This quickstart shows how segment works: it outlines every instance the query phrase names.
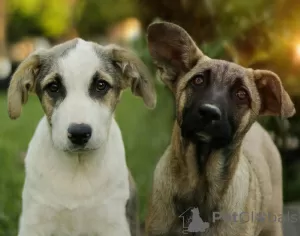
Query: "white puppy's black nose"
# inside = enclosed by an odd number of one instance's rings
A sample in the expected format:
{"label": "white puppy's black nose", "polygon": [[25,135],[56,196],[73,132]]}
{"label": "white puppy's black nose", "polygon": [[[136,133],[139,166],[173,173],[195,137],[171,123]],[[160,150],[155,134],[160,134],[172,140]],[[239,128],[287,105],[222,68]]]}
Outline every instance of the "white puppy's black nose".
{"label": "white puppy's black nose", "polygon": [[91,137],[92,131],[91,127],[89,125],[85,124],[71,124],[68,129],[68,137],[70,141],[74,144],[78,145],[82,145],[86,144]]}

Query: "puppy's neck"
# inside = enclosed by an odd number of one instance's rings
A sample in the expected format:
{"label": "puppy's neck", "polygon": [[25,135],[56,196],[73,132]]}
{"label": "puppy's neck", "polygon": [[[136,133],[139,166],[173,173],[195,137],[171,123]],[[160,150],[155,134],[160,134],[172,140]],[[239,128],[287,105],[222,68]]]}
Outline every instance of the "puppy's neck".
{"label": "puppy's neck", "polygon": [[198,188],[200,186],[207,185],[204,187],[208,188],[213,187],[218,180],[219,187],[218,192],[225,191],[225,189],[232,177],[236,168],[241,150],[241,142],[234,142],[225,148],[214,150],[209,144],[201,142],[196,143],[185,139],[181,136],[181,131],[179,126],[176,121],[175,123],[172,136],[171,144],[173,152],[173,156],[176,160],[177,168],[180,170],[178,174],[182,176],[188,176],[189,190]]}
{"label": "puppy's neck", "polygon": [[217,150],[212,150],[207,146],[203,144],[196,144],[182,138],[180,128],[176,122],[174,126],[171,142],[171,148],[172,152],[169,162],[172,178],[176,186],[174,188],[173,199],[176,207],[176,211],[179,215],[187,209],[191,207],[198,207],[201,211],[201,217],[207,221],[209,221],[212,211],[218,209],[227,191],[234,182],[235,178],[235,174],[240,160],[241,145],[237,143],[233,146],[229,146],[225,148]]}

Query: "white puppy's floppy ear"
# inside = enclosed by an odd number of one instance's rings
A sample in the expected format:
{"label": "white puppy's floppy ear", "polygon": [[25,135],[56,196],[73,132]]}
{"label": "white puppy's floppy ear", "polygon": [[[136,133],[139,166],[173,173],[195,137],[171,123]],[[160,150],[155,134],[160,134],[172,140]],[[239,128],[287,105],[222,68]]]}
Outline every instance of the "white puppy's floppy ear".
{"label": "white puppy's floppy ear", "polygon": [[123,77],[125,78],[125,87],[131,87],[132,92],[134,95],[142,97],[145,104],[148,108],[153,109],[156,105],[156,93],[155,89],[154,82],[147,67],[146,66],[139,57],[132,52],[128,50],[115,45],[107,45],[106,49],[110,55],[110,57],[121,72]]}
{"label": "white puppy's floppy ear", "polygon": [[8,103],[8,114],[11,119],[16,119],[20,116],[22,109],[22,105],[26,103],[28,99],[28,93],[34,91],[36,78],[39,70],[40,64],[40,55],[41,51],[39,50],[30,55],[19,65],[17,69],[14,73],[11,80],[9,85],[7,97]]}
{"label": "white puppy's floppy ear", "polygon": [[280,116],[288,118],[294,115],[296,111],[293,103],[290,97],[284,88],[280,79],[277,74],[267,70],[254,70],[254,77],[257,89],[260,95],[261,100],[261,104],[260,115],[273,115]]}

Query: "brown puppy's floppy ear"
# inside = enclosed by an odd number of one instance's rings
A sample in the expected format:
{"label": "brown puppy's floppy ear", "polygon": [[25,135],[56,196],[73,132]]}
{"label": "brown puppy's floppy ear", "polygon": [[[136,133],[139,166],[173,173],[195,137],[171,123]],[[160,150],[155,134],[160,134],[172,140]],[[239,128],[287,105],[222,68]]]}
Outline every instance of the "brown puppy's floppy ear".
{"label": "brown puppy's floppy ear", "polygon": [[115,45],[108,45],[105,49],[109,52],[110,56],[115,64],[120,70],[122,74],[126,79],[122,84],[124,88],[130,86],[133,94],[142,97],[144,102],[147,107],[151,109],[155,108],[156,104],[156,93],[155,89],[154,82],[146,66],[137,55],[132,52],[128,50]]}
{"label": "brown puppy's floppy ear", "polygon": [[277,74],[267,70],[254,70],[254,75],[255,81],[261,100],[261,104],[260,115],[277,115],[288,118],[294,115],[296,111],[293,103],[290,97],[285,90],[280,79]]}
{"label": "brown puppy's floppy ear", "polygon": [[155,63],[159,69],[161,73],[162,80],[169,84],[175,81],[179,74],[188,72],[190,70],[195,66],[199,59],[200,59],[204,56],[193,40],[190,36],[184,29],[177,25],[172,23],[164,22],[157,23],[153,23],[149,26],[147,31],[148,43],[148,47],[151,55]]}
{"label": "brown puppy's floppy ear", "polygon": [[7,97],[8,101],[8,114],[11,119],[16,119],[20,116],[22,109],[22,105],[26,103],[28,99],[28,93],[34,91],[35,79],[37,75],[39,69],[40,63],[38,52],[35,52],[29,56],[19,65],[17,69],[14,73],[11,80],[9,85]]}

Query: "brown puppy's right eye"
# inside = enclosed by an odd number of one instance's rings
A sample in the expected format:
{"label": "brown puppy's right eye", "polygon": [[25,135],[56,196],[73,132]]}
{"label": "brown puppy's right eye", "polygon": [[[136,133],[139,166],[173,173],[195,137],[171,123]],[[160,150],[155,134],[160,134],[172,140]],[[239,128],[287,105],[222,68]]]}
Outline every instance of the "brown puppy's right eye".
{"label": "brown puppy's right eye", "polygon": [[58,82],[53,82],[49,84],[48,83],[47,90],[52,93],[56,93],[59,92],[60,87]]}
{"label": "brown puppy's right eye", "polygon": [[249,104],[250,100],[249,102],[249,96],[248,92],[245,88],[241,87],[237,89],[234,92],[235,101],[240,105]]}
{"label": "brown puppy's right eye", "polygon": [[199,75],[194,76],[192,80],[193,85],[196,86],[200,86],[204,84],[204,75],[202,74],[197,74]]}
{"label": "brown puppy's right eye", "polygon": [[237,98],[241,100],[243,100],[247,98],[247,91],[246,93],[245,89],[239,89],[236,93]]}

